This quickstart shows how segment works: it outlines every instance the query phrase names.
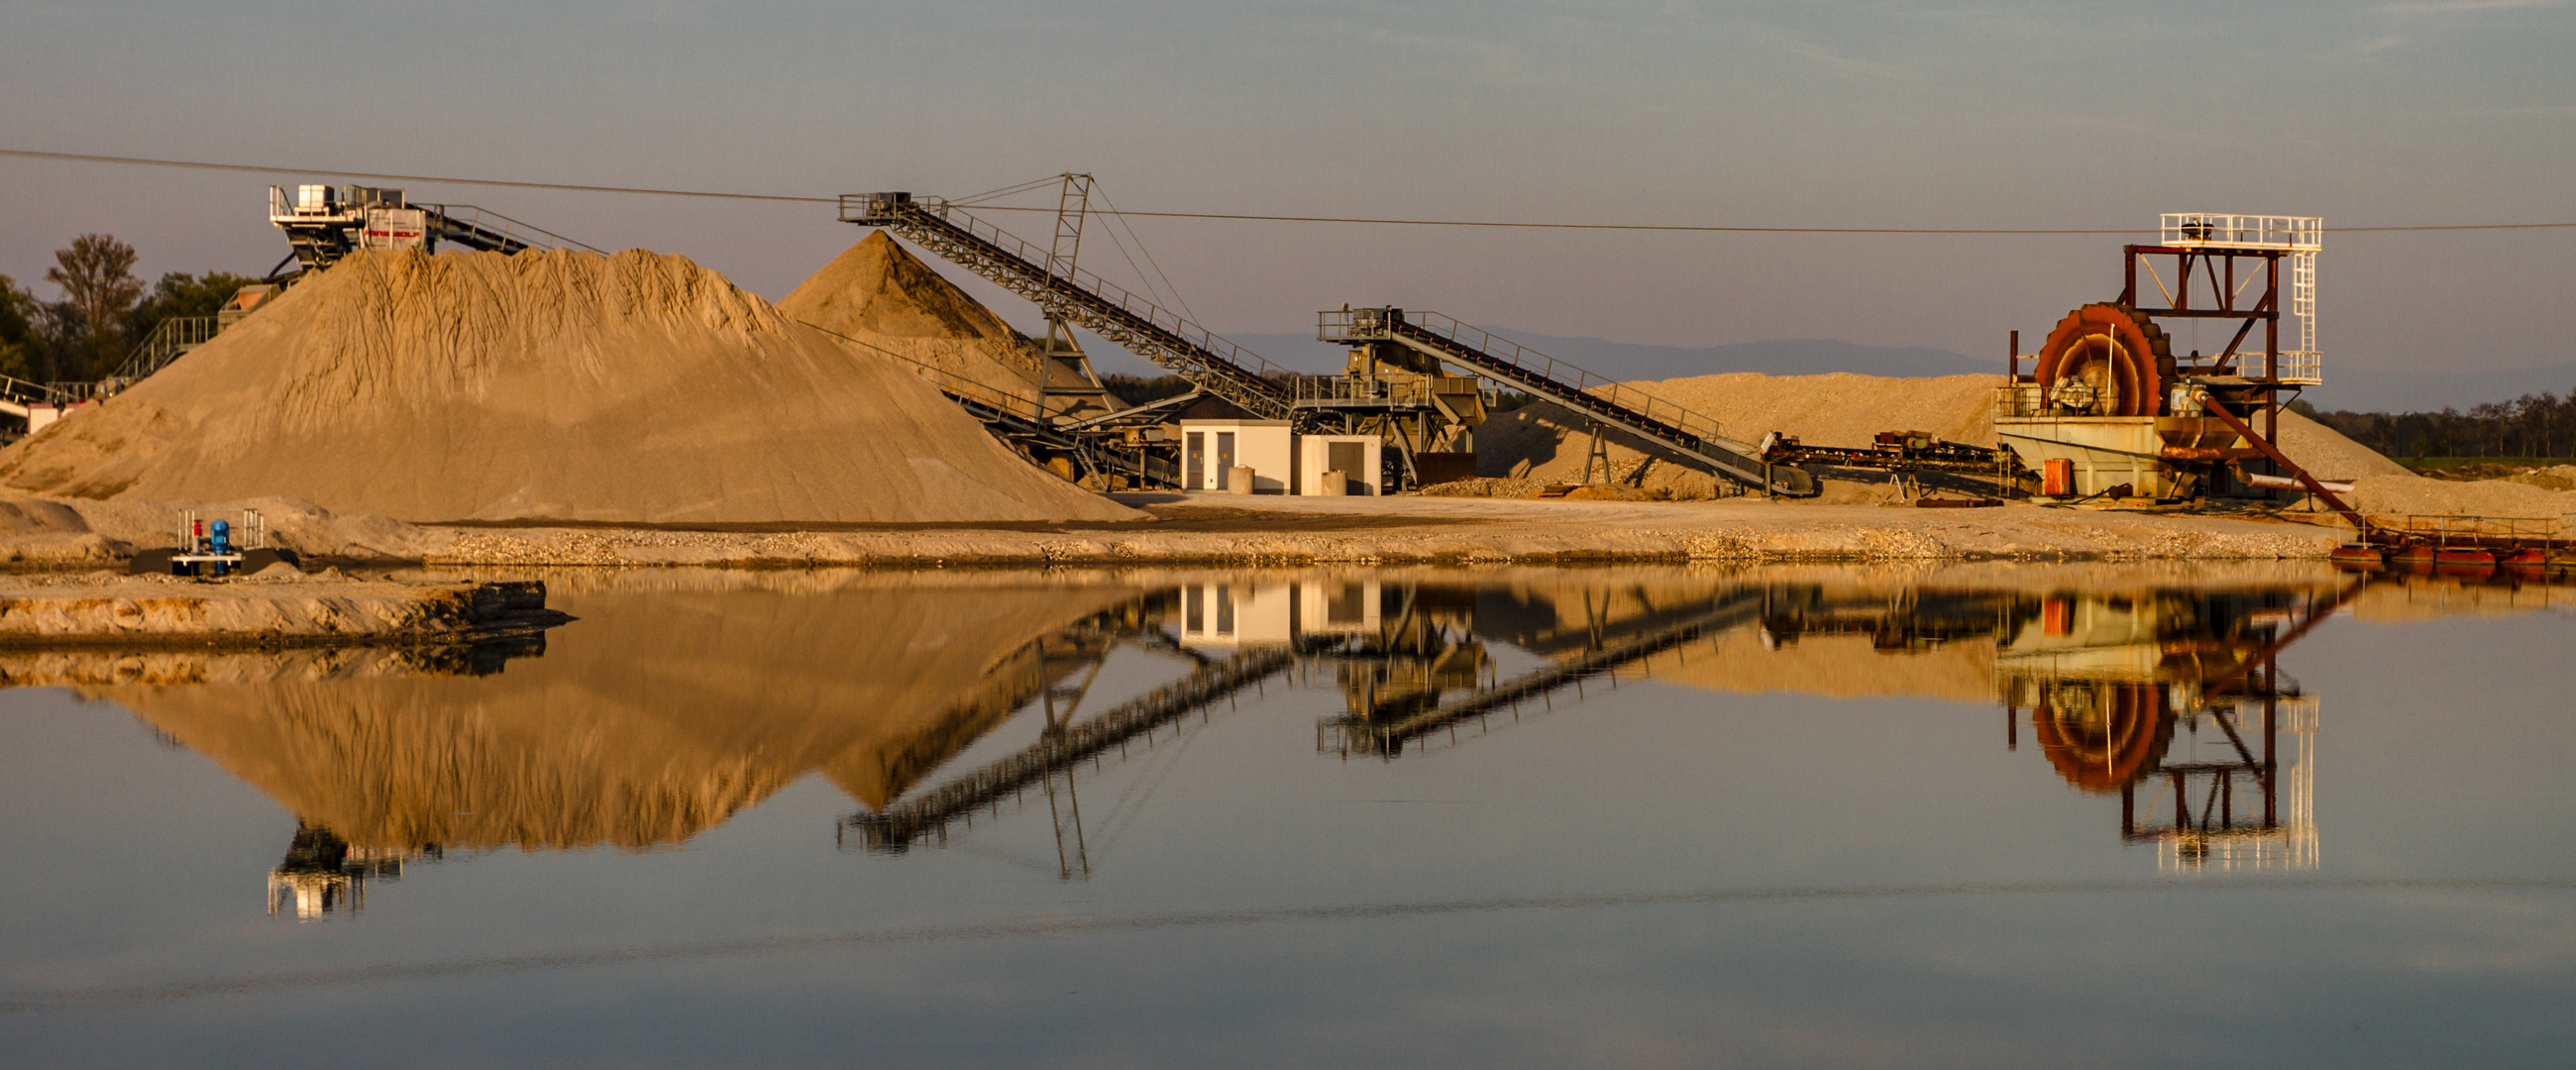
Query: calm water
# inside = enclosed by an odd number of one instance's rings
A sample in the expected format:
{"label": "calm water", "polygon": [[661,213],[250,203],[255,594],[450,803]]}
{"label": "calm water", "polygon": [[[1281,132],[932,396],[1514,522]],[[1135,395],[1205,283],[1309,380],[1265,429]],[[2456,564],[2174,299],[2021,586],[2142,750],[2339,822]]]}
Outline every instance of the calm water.
{"label": "calm water", "polygon": [[2576,588],[2432,580],[2369,584],[2306,567],[1977,566],[1940,569],[928,573],[556,572],[553,602],[580,618],[522,649],[272,656],[1,656],[0,818],[0,1065],[260,1065],[350,1058],[368,1065],[2328,1065],[2565,1066],[2576,1037]]}

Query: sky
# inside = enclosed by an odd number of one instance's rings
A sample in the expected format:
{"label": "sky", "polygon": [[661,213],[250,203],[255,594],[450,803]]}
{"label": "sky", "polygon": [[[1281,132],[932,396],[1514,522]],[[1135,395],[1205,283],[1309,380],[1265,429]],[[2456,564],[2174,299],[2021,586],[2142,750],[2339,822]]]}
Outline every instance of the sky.
{"label": "sky", "polygon": [[[821,196],[892,189],[956,197],[1064,171],[1088,171],[1121,209],[1564,222],[1851,227],[2152,228],[2160,211],[2321,215],[2320,332],[2327,365],[2393,373],[2522,368],[2576,361],[2556,314],[2576,296],[2576,230],[2340,235],[2335,227],[2576,221],[2576,10],[2563,0],[2440,0],[2386,3],[1234,3],[734,3],[0,2],[0,148],[527,181]],[[2016,328],[2028,348],[2072,307],[2118,295],[2121,236],[1999,237],[1548,232],[1136,219],[1132,226],[1200,321],[1221,334],[1302,331],[1327,306],[1396,304],[1546,334],[1687,347],[1806,337],[1999,356]],[[139,247],[142,271],[266,271],[286,250],[263,213],[266,183],[322,180],[323,171],[192,171],[0,158],[0,271],[48,299],[51,252],[82,232],[109,231]],[[414,199],[478,204],[599,246],[685,254],[774,299],[862,235],[828,206],[411,184]],[[1094,237],[1083,263],[1117,281],[1134,274]],[[2217,327],[2184,327],[2183,348],[2224,346]],[[996,216],[1024,237],[1044,234],[1043,215]],[[973,285],[1026,330],[1035,312]]]}

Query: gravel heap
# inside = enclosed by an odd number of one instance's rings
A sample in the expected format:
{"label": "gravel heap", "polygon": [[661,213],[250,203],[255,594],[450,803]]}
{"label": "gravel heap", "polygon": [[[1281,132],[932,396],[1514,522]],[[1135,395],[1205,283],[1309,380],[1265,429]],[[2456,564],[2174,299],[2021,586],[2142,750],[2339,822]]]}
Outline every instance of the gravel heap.
{"label": "gravel heap", "polygon": [[45,496],[173,501],[292,496],[340,513],[377,513],[409,520],[563,520],[609,522],[953,522],[1131,518],[1138,514],[1048,475],[1005,448],[904,364],[838,342],[684,258],[636,250],[619,253],[358,253],[290,290],[269,307],[94,410],[78,412],[0,454],[0,485]]}

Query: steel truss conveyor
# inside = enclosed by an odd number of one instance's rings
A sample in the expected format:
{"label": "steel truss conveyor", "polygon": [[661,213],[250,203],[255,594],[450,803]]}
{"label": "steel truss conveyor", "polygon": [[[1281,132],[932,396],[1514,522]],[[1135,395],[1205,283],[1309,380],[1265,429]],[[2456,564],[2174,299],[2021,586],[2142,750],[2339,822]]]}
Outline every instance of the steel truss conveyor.
{"label": "steel truss conveyor", "polygon": [[1198,671],[1088,720],[1046,733],[1037,744],[960,776],[910,801],[877,812],[842,819],[843,835],[855,832],[869,851],[900,852],[924,837],[944,835],[949,822],[967,819],[1075,765],[1258,686],[1296,665],[1297,653],[1291,648],[1257,650],[1201,667]]}
{"label": "steel truss conveyor", "polygon": [[1139,355],[1262,419],[1289,420],[1304,428],[1321,418],[1296,406],[1289,372],[1176,314],[1080,268],[1051,269],[1052,254],[942,200],[915,200],[905,191],[842,196],[841,221],[888,230],[1063,318]]}
{"label": "steel truss conveyor", "polygon": [[1510,388],[1534,395],[1610,428],[1614,428],[1724,476],[1778,494],[1804,497],[1818,493],[1814,476],[1798,468],[1765,462],[1755,447],[1720,436],[1717,421],[1640,390],[1591,373],[1442,314],[1385,307],[1322,312],[1317,338],[1347,345],[1395,343]]}
{"label": "steel truss conveyor", "polygon": [[1680,646],[1761,619],[1771,604],[1768,590],[1756,589],[1734,592],[1701,611],[1627,640],[1591,646],[1516,678],[1493,684],[1390,723],[1376,724],[1348,718],[1329,718],[1319,724],[1318,750],[1328,752],[1375,754],[1390,758],[1401,755],[1407,747],[1447,728],[1503,710],[1518,710],[1522,703],[1540,700],[1589,679],[1610,675]]}

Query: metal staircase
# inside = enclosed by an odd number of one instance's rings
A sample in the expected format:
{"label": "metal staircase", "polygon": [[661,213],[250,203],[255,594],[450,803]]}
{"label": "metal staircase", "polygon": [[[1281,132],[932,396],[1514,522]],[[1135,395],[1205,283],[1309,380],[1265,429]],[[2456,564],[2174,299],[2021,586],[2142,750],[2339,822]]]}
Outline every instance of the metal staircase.
{"label": "metal staircase", "polygon": [[1611,428],[1618,429],[1728,477],[1784,496],[1811,496],[1818,492],[1813,476],[1799,468],[1763,462],[1756,447],[1720,436],[1717,421],[1641,390],[1589,372],[1441,314],[1389,307],[1325,311],[1320,318],[1318,339],[1357,346],[1378,342],[1396,343],[1495,382],[1538,397]]}
{"label": "metal staircase", "polygon": [[223,329],[222,316],[166,317],[132,352],[126,361],[114,374],[114,379],[130,382],[151,375],[186,353],[211,340]]}
{"label": "metal staircase", "polygon": [[1077,325],[1126,348],[1260,418],[1311,423],[1318,417],[1298,409],[1290,382],[1294,374],[1146,299],[1073,265],[1057,249],[1025,241],[943,200],[914,200],[908,192],[887,192],[841,197],[841,221],[886,229],[1048,310],[1050,318]]}

